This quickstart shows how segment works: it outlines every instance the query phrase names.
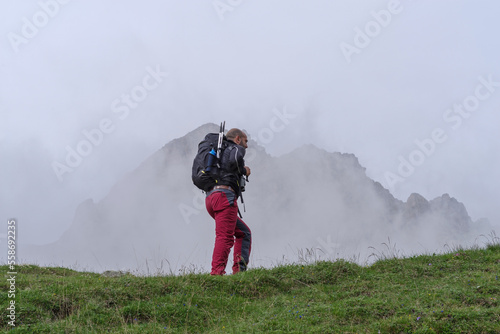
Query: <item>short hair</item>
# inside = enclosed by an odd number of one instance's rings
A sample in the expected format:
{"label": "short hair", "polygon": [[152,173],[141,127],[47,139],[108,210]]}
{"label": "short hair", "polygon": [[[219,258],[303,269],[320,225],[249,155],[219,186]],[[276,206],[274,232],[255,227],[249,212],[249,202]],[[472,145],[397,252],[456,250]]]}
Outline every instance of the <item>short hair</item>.
{"label": "short hair", "polygon": [[243,137],[247,137],[247,136],[242,130],[235,128],[233,128],[229,130],[226,135],[227,138],[233,140],[231,139],[235,139],[238,136]]}

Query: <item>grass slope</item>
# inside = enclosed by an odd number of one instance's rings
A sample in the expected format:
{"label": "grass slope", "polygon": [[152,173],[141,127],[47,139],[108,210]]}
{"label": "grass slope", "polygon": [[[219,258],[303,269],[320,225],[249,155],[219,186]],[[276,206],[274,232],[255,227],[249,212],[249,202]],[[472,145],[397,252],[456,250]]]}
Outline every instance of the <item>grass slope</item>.
{"label": "grass slope", "polygon": [[207,274],[194,274],[179,276],[137,277],[129,274],[119,277],[106,277],[99,274],[73,271],[69,269],[32,266],[18,266],[16,286],[16,327],[8,326],[8,267],[0,267],[6,277],[1,283],[1,330],[15,333],[341,333],[500,333],[500,245],[491,245],[484,249],[457,250],[445,255],[425,255],[408,258],[379,260],[368,268],[344,261],[322,262],[311,265],[290,265],[267,269],[253,269],[241,274],[222,277],[212,277]]}

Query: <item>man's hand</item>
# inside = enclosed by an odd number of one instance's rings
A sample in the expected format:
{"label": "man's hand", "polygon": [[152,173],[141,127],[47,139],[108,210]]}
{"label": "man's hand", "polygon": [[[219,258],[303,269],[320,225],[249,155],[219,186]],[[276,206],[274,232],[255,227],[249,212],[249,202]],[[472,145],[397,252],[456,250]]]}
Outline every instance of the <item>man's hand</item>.
{"label": "man's hand", "polygon": [[250,176],[251,172],[250,168],[247,166],[243,167],[246,169],[246,177]]}

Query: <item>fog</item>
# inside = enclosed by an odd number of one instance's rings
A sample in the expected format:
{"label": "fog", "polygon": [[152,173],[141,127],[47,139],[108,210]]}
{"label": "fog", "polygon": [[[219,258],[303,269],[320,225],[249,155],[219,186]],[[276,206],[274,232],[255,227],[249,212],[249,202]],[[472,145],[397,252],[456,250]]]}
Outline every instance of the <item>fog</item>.
{"label": "fog", "polygon": [[[453,249],[494,241],[488,237],[493,227],[484,221],[472,222],[462,203],[446,194],[428,202],[422,195],[412,194],[407,202],[398,201],[383,187],[366,176],[364,168],[353,154],[331,153],[312,145],[306,145],[278,157],[271,156],[255,141],[251,140],[247,158],[248,164],[254,166],[245,197],[246,206],[240,205],[244,220],[250,223],[254,242],[250,262],[252,267],[271,267],[279,264],[308,263],[319,260],[347,259],[362,264],[368,264],[383,256],[407,256]],[[180,138],[173,140],[152,155],[112,187],[108,195],[98,202],[89,199],[78,206],[72,225],[57,242],[43,246],[28,246],[23,249],[23,262],[44,265],[62,265],[91,271],[127,270],[142,274],[154,274],[196,272],[208,272],[214,239],[214,224],[205,211],[203,193],[192,185],[190,179],[190,165],[199,141],[206,133],[217,131],[217,124],[206,124]]]}
{"label": "fog", "polygon": [[[0,219],[17,218],[20,257],[25,244],[45,245],[59,240],[72,226],[78,206],[87,199],[100,203],[137,168],[163,146],[206,123],[226,122],[227,126],[242,128],[274,158],[310,143],[325,151],[355,154],[368,177],[378,182],[403,202],[414,192],[430,200],[447,193],[464,204],[473,222],[485,217],[498,228],[499,163],[500,49],[495,32],[500,31],[497,16],[500,5],[493,1],[442,1],[438,3],[415,1],[306,2],[302,1],[147,1],[140,4],[130,1],[84,1],[40,0],[22,3],[2,1],[0,53],[0,155],[3,161],[0,170]],[[254,239],[256,257],[278,262],[286,246],[293,251],[318,245],[319,231],[307,236],[291,229],[272,254],[263,254],[275,240],[267,237],[261,216],[280,219],[280,212],[287,212],[305,196],[299,192],[288,193],[285,201],[266,201],[259,208],[251,204],[252,198],[269,196],[250,182],[248,189],[247,222],[254,233],[263,237]],[[213,222],[203,211],[195,216],[201,223],[173,225],[168,231],[174,235],[195,234],[212,238]],[[438,234],[429,226],[422,226],[418,235],[432,235],[437,241],[421,248],[422,252],[445,243],[446,231]],[[350,211],[326,203],[321,207],[348,221],[358,221],[357,230],[364,231],[363,219],[341,216]],[[179,262],[189,263],[194,252],[211,253],[211,240],[187,250]],[[269,177],[267,170],[252,165],[254,184]],[[133,196],[113,204],[118,209],[146,199]],[[194,187],[188,182],[175,187],[191,200]],[[160,187],[154,197],[175,200],[176,195]],[[332,243],[340,243],[345,225],[331,232]],[[386,240],[390,233],[382,229],[372,245],[379,248],[381,240]],[[169,178],[189,177],[180,165]],[[304,210],[311,216],[297,217],[297,221],[317,218],[312,211]],[[396,239],[407,240],[409,234],[395,231]],[[378,203],[373,198],[368,204],[376,212]],[[341,249],[347,256],[360,250]],[[0,231],[2,245],[6,235]],[[133,212],[139,218],[145,212]]]}

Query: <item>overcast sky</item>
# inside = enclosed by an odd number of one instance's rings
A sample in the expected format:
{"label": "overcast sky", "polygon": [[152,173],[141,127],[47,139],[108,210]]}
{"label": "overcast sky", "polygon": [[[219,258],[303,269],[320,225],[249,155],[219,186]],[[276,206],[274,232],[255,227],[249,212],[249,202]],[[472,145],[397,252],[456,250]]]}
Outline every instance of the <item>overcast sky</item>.
{"label": "overcast sky", "polygon": [[492,0],[394,1],[205,0],[89,1],[67,0],[1,1],[0,24],[0,220],[17,217],[20,242],[42,244],[56,240],[70,226],[77,205],[86,199],[101,200],[112,186],[162,146],[205,123],[226,121],[228,127],[241,127],[275,156],[310,142],[329,151],[354,153],[366,169],[367,175],[380,183],[402,201],[415,191],[429,200],[446,193],[464,203],[473,221],[487,216],[493,224],[499,225],[500,171],[499,121],[500,117],[500,2]]}

